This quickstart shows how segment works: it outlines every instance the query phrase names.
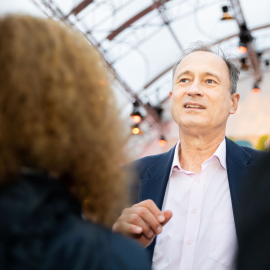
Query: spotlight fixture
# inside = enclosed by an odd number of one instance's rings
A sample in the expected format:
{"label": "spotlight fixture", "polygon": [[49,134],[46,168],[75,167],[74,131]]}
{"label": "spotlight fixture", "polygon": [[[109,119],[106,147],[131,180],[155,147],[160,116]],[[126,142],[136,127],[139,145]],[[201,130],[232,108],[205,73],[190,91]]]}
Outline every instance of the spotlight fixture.
{"label": "spotlight fixture", "polygon": [[137,100],[136,99],[133,103],[133,110],[131,114],[130,115],[132,119],[132,121],[136,124],[140,123],[142,119],[141,113],[139,111],[139,104]]}
{"label": "spotlight fixture", "polygon": [[157,112],[159,118],[162,119],[163,108],[159,107],[161,106],[159,105],[152,108]]}
{"label": "spotlight fixture", "polygon": [[228,11],[228,6],[223,6],[222,8],[223,14],[223,18],[222,16],[221,20],[231,20],[235,18],[231,17],[230,13]]}
{"label": "spotlight fixture", "polygon": [[247,64],[246,63],[246,58],[244,57],[245,58],[241,58],[241,69],[243,70],[247,70],[248,68]]}
{"label": "spotlight fixture", "polygon": [[240,40],[238,48],[238,52],[241,54],[245,54],[247,51],[247,44],[253,40],[253,39],[245,23],[244,23],[240,25],[240,32],[239,36]]}
{"label": "spotlight fixture", "polygon": [[133,101],[133,105],[136,109],[137,108],[140,106],[138,100],[136,98],[134,102]]}
{"label": "spotlight fixture", "polygon": [[254,85],[252,91],[253,94],[259,94],[260,93],[260,89],[258,85],[258,83],[254,83]]}
{"label": "spotlight fixture", "polygon": [[257,56],[259,60],[260,60],[263,53],[261,52],[257,52]]}
{"label": "spotlight fixture", "polygon": [[132,128],[132,134],[137,135],[141,133],[142,133],[138,125],[133,125]]}
{"label": "spotlight fixture", "polygon": [[265,61],[265,65],[268,66],[269,66],[269,60],[267,58]]}
{"label": "spotlight fixture", "polygon": [[238,49],[237,49],[240,54],[245,54],[247,52],[247,48],[245,43],[241,42],[239,42],[239,44]]}
{"label": "spotlight fixture", "polygon": [[138,112],[133,112],[131,113],[132,121],[136,124],[140,123],[142,119],[142,117],[140,113],[141,112],[136,111]]}
{"label": "spotlight fixture", "polygon": [[167,144],[167,142],[164,136],[161,136],[158,142],[158,145],[161,147],[165,147]]}
{"label": "spotlight fixture", "polygon": [[245,44],[253,40],[253,39],[245,23],[244,23],[240,25],[240,32],[239,39],[240,37],[240,42],[245,43]]}

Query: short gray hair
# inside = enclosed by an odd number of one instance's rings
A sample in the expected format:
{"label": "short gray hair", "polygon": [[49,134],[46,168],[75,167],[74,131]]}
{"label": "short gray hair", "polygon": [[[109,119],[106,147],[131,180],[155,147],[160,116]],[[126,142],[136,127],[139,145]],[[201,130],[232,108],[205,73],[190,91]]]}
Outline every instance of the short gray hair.
{"label": "short gray hair", "polygon": [[213,53],[217,55],[223,59],[227,65],[229,71],[230,81],[231,81],[230,88],[230,92],[231,94],[236,93],[237,87],[237,83],[239,79],[240,69],[240,64],[236,57],[228,56],[224,53],[220,47],[219,46],[216,52],[212,49],[211,49],[210,45],[204,43],[200,41],[197,42],[193,43],[192,43],[189,48],[186,49],[182,54],[180,58],[173,68],[173,80],[174,78],[175,72],[178,66],[183,59],[185,57],[193,52],[202,51]]}

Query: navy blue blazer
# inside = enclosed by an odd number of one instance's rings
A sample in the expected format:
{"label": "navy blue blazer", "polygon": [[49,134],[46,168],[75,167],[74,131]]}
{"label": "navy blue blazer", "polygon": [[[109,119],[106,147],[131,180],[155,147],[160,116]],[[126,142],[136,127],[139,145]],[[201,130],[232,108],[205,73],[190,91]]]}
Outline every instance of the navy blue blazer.
{"label": "navy blue blazer", "polygon": [[[158,207],[162,210],[162,206],[173,159],[175,150],[175,146],[172,149],[165,153],[142,158],[133,162],[133,165],[139,178],[138,197],[138,202],[149,199],[153,200]],[[240,216],[239,207],[242,187],[243,183],[247,182],[250,175],[250,171],[258,165],[261,158],[265,156],[265,152],[260,151],[247,147],[241,147],[226,137],[226,157],[227,171],[232,203],[237,235],[238,235],[239,227],[238,225]],[[156,238],[147,249],[152,259]]]}

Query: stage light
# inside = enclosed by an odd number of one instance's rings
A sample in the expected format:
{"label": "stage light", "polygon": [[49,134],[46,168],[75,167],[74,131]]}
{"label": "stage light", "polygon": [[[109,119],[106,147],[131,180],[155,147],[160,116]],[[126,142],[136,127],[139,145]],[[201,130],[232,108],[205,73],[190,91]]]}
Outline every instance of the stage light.
{"label": "stage light", "polygon": [[257,83],[254,83],[254,85],[252,91],[253,94],[259,94],[260,93],[260,89]]}
{"label": "stage light", "polygon": [[132,117],[132,121],[135,123],[140,123],[141,121],[141,116],[137,115],[133,115]]}
{"label": "stage light", "polygon": [[137,135],[140,133],[141,133],[141,131],[138,125],[134,125],[132,128],[132,134]]}
{"label": "stage light", "polygon": [[238,52],[241,54],[245,54],[247,52],[247,48],[245,43],[240,42],[238,48]]}
{"label": "stage light", "polygon": [[247,46],[253,39],[253,38],[250,33],[250,32],[247,27],[245,23],[244,23],[240,25],[240,31],[239,38],[240,40],[238,48],[238,52],[241,54],[245,54],[247,51]]}
{"label": "stage light", "polygon": [[132,121],[136,124],[140,123],[142,119],[142,116],[139,110],[140,107],[138,106],[140,106],[138,101],[136,98],[135,101],[133,103],[133,110],[131,114],[130,115],[132,119]]}
{"label": "stage light", "polygon": [[246,63],[246,58],[244,57],[245,58],[241,58],[241,69],[246,70],[248,69],[248,67]]}
{"label": "stage light", "polygon": [[259,60],[260,60],[263,53],[261,52],[257,52],[257,56]]}
{"label": "stage light", "polygon": [[223,6],[222,8],[223,14],[223,18],[222,16],[221,20],[231,20],[235,18],[231,17],[230,13],[228,11],[228,6]]}
{"label": "stage light", "polygon": [[161,136],[158,142],[158,145],[161,147],[165,147],[167,144],[167,142],[164,136]]}
{"label": "stage light", "polygon": [[132,120],[135,124],[137,124],[141,122],[142,118],[141,114],[139,114],[141,113],[137,111],[133,111],[131,114]]}

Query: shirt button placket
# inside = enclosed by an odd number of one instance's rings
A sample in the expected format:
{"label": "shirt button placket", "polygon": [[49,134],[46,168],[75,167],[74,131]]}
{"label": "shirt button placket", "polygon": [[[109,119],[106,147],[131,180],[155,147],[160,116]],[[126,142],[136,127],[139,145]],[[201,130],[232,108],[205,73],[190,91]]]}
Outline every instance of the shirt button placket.
{"label": "shirt button placket", "polygon": [[200,216],[201,212],[200,211],[201,207],[204,183],[204,177],[200,175],[195,178],[191,189],[190,196],[190,200],[189,202],[190,206],[187,218],[187,229],[185,232],[185,243],[182,254],[182,257],[179,270],[193,269],[192,268],[195,252],[195,250],[198,234],[200,223]]}

